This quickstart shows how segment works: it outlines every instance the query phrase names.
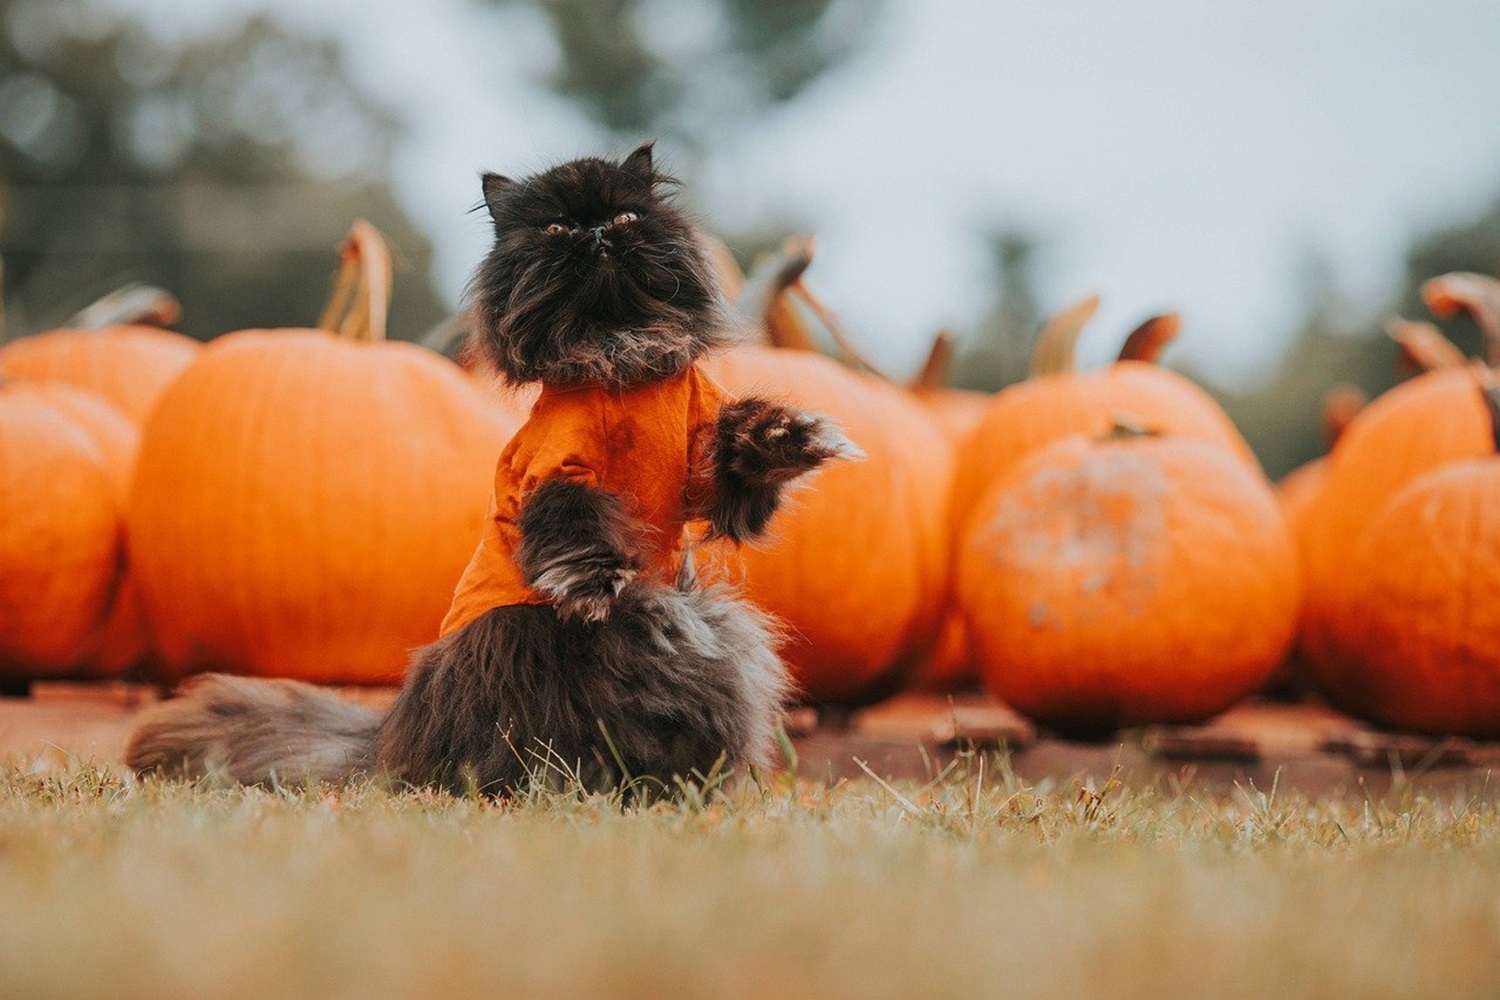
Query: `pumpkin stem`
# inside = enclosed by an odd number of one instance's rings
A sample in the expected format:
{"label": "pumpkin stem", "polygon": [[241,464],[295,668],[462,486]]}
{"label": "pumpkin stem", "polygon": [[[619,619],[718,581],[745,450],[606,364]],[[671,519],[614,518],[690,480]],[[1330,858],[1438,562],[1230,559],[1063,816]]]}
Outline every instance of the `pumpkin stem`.
{"label": "pumpkin stem", "polygon": [[1128,335],[1118,355],[1118,361],[1138,361],[1158,365],[1160,353],[1177,338],[1180,327],[1180,315],[1174,312],[1149,317]]}
{"label": "pumpkin stem", "polygon": [[334,275],[329,300],[317,325],[321,329],[336,332],[344,338],[359,341],[380,341],[385,339],[392,282],[392,261],[388,245],[377,229],[365,220],[356,220],[339,250],[339,263]]}
{"label": "pumpkin stem", "polygon": [[1350,384],[1340,384],[1331,387],[1324,393],[1321,406],[1322,428],[1325,450],[1331,449],[1369,400],[1366,393],[1358,387]]}
{"label": "pumpkin stem", "polygon": [[733,301],[740,296],[746,281],[746,277],[730,249],[724,241],[714,236],[704,235],[703,240],[706,254],[726,299]]}
{"label": "pumpkin stem", "polygon": [[1110,431],[1103,437],[1107,440],[1130,439],[1148,437],[1160,437],[1160,430],[1147,424],[1143,419],[1128,413],[1116,413],[1113,417]]}
{"label": "pumpkin stem", "polygon": [[815,349],[810,332],[793,324],[781,323],[785,316],[774,315],[779,307],[782,292],[796,282],[812,261],[814,238],[809,236],[789,237],[774,251],[758,257],[734,299],[738,314],[755,323],[766,343],[771,345],[808,350]]}
{"label": "pumpkin stem", "polygon": [[910,388],[917,390],[932,390],[941,388],[947,383],[948,375],[951,369],[955,352],[955,338],[949,330],[943,329],[936,334],[930,351],[920,371],[910,384]]}
{"label": "pumpkin stem", "polygon": [[167,328],[177,322],[181,314],[181,303],[169,292],[157,287],[132,282],[108,293],[65,320],[63,327],[74,329],[96,329],[116,325],[146,325]]}
{"label": "pumpkin stem", "polygon": [[1396,344],[1403,362],[1410,367],[1422,372],[1426,372],[1463,367],[1468,363],[1463,354],[1434,324],[1423,321],[1411,321],[1398,317],[1387,323],[1387,333]]}
{"label": "pumpkin stem", "polygon": [[845,331],[836,314],[808,290],[800,278],[789,291],[803,307],[809,310],[822,325],[838,349],[843,361],[852,368],[865,370],[886,382],[894,381],[864,355]]}
{"label": "pumpkin stem", "polygon": [[1099,295],[1092,295],[1067,307],[1048,320],[1038,335],[1031,360],[1031,376],[1066,373],[1074,371],[1074,358],[1077,340],[1083,329],[1096,312],[1100,303]]}
{"label": "pumpkin stem", "polygon": [[818,339],[808,315],[824,330],[847,365],[866,370],[887,381],[892,380],[862,354],[844,331],[835,314],[808,290],[802,279],[813,258],[815,240],[810,236],[789,237],[769,260],[754,267],[740,295],[741,303],[751,296],[760,296],[758,320],[767,342],[773,347],[818,352]]}
{"label": "pumpkin stem", "polygon": [[1497,453],[1500,453],[1500,379],[1493,368],[1475,359],[1471,364],[1470,369],[1475,379],[1490,420],[1492,436]]}
{"label": "pumpkin stem", "polygon": [[1453,272],[1430,279],[1422,285],[1421,294],[1429,309],[1439,318],[1449,318],[1461,311],[1468,312],[1478,325],[1486,341],[1486,359],[1491,366],[1500,365],[1500,279],[1472,272]]}

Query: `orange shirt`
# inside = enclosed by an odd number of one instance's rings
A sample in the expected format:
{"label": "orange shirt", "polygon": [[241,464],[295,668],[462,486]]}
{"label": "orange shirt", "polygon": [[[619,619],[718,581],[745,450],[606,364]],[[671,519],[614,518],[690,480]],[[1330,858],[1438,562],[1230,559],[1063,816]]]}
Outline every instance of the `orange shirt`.
{"label": "orange shirt", "polygon": [[637,388],[614,390],[598,385],[556,389],[544,386],[527,420],[499,457],[490,512],[481,541],[462,576],[440,631],[445,636],[497,606],[548,603],[545,597],[526,584],[514,558],[519,541],[517,522],[522,499],[541,482],[556,477],[566,477],[622,497],[630,514],[646,529],[641,547],[645,563],[640,577],[674,583],[685,552],[684,533],[695,494],[709,486],[694,473],[703,466],[703,450],[711,443],[716,416],[725,399],[723,390],[695,366],[678,375]]}

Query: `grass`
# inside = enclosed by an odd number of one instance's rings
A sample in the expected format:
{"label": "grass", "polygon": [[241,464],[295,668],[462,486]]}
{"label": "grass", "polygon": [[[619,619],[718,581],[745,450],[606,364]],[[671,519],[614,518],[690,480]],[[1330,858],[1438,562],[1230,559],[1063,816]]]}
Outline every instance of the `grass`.
{"label": "grass", "polygon": [[1021,783],[998,757],[970,758],[925,787],[867,780],[826,787],[784,778],[690,801],[623,809],[616,798],[548,793],[511,805],[414,792],[216,790],[133,780],[110,767],[17,762],[0,769],[0,996],[579,996],[1494,997],[1500,980],[1500,809],[1482,793],[1427,799],[1406,785],[1383,798],[1312,800],[1247,787],[1212,796],[1185,789]]}

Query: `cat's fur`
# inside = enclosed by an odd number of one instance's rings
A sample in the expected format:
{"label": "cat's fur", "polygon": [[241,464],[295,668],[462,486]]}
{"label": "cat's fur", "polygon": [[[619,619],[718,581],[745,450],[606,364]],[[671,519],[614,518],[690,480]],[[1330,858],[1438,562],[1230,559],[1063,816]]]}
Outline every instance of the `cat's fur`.
{"label": "cat's fur", "polygon": [[[694,587],[690,559],[678,587],[636,579],[638,532],[622,498],[577,482],[550,480],[523,499],[517,566],[549,604],[500,606],[417,652],[392,710],[379,714],[302,683],[205,676],[145,717],[131,737],[126,760],[135,769],[192,777],[215,775],[240,783],[332,781],[363,773],[409,782],[505,796],[540,780],[606,789],[627,780],[671,791],[675,779],[702,779],[722,767],[743,770],[768,764],[787,682],[771,620],[727,590]],[[726,338],[726,311],[694,226],[670,204],[647,143],[619,163],[593,158],[572,161],[520,182],[485,174],[483,188],[497,237],[468,290],[478,349],[509,382],[630,387],[678,374]],[[741,543],[763,533],[787,482],[854,448],[823,419],[762,399],[744,399],[721,409],[702,478],[714,486],[691,513],[708,520],[711,534]]]}
{"label": "cat's fur", "polygon": [[[593,157],[570,161],[522,183],[491,173],[483,177],[485,199],[495,224],[496,242],[469,285],[475,321],[483,332],[476,345],[488,361],[513,384],[539,381],[552,385],[600,382],[623,387],[675,374],[709,350],[727,341],[726,316],[715,276],[694,226],[663,197],[663,188],[676,182],[655,170],[649,144],[617,164]],[[639,219],[620,226],[611,221],[622,212],[636,213]],[[550,236],[545,227],[560,224],[570,231]]]}

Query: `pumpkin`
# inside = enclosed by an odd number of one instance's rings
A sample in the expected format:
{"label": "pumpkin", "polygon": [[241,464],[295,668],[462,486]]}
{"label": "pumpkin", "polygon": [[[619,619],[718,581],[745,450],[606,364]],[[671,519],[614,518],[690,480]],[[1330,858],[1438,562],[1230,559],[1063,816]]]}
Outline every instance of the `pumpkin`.
{"label": "pumpkin", "polygon": [[73,318],[77,326],[27,336],[0,347],[0,368],[12,378],[24,381],[60,381],[98,393],[140,425],[163,390],[196,358],[200,343],[178,333],[134,322],[116,322],[122,319],[152,319],[170,323],[176,316],[175,301],[156,290],[135,288],[111,294]]}
{"label": "pumpkin", "polygon": [[1321,430],[1326,455],[1311,460],[1291,471],[1277,483],[1276,492],[1295,535],[1295,526],[1321,486],[1327,471],[1326,452],[1332,449],[1357,414],[1367,404],[1367,397],[1359,387],[1345,384],[1332,387],[1324,394],[1321,405]]}
{"label": "pumpkin", "polygon": [[1156,364],[1159,353],[1177,335],[1179,319],[1172,314],[1151,318],[1129,336],[1118,360],[1100,372],[1076,372],[1073,359],[1077,338],[1098,307],[1098,297],[1090,297],[1062,311],[1045,326],[1034,349],[1031,378],[995,393],[980,421],[959,449],[953,500],[955,521],[960,524],[989,486],[1034,449],[1075,434],[1098,435],[1108,431],[1116,413],[1127,412],[1167,435],[1188,437],[1219,446],[1252,469],[1260,468],[1252,451],[1222,409],[1197,384]]}
{"label": "pumpkin", "polygon": [[[945,331],[938,334],[920,371],[908,388],[945,434],[956,451],[980,423],[992,397],[989,393],[951,388],[945,384],[953,355],[953,338]],[[913,670],[911,686],[918,690],[949,691],[972,683],[976,678],[969,652],[961,614],[949,600],[935,641]],[[947,506],[952,506],[951,481]]]}
{"label": "pumpkin", "polygon": [[[734,392],[786,397],[802,407],[832,416],[868,454],[858,468],[842,462],[820,472],[807,490],[798,490],[771,525],[777,541],[744,554],[751,597],[781,615],[791,626],[791,638],[784,652],[810,700],[845,702],[867,700],[891,690],[930,657],[945,615],[948,569],[947,494],[952,476],[952,445],[934,411],[911,388],[898,385],[864,357],[827,306],[808,289],[802,279],[813,257],[812,237],[787,239],[776,252],[763,256],[740,283],[735,307],[758,328],[771,349],[743,348],[710,365]],[[848,552],[836,551],[839,536],[853,533],[855,547],[881,554],[862,567]],[[831,342],[842,358],[838,364],[819,353],[819,339]],[[867,498],[891,489],[894,506],[868,504]],[[855,623],[861,618],[882,623],[862,637]],[[888,609],[881,606],[880,592],[892,595]],[[829,611],[821,618],[818,602]]]}
{"label": "pumpkin", "polygon": [[[139,446],[139,432],[130,420],[116,408],[97,395],[62,383],[45,383],[37,388],[44,399],[86,433],[97,449],[117,506],[123,516]],[[99,634],[86,651],[73,673],[81,677],[96,678],[121,677],[149,656],[151,645],[146,621],[133,575],[130,571],[128,553],[121,550],[121,578]]]}
{"label": "pumpkin", "polygon": [[403,675],[408,650],[432,640],[482,528],[495,458],[517,426],[452,363],[415,344],[383,341],[390,275],[389,252],[373,227],[358,222],[345,243],[332,301],[318,329],[246,330],[213,340],[162,396],[144,428],[139,462],[127,512],[129,541],[166,681],[206,668],[331,683],[392,683]]}
{"label": "pumpkin", "polygon": [[705,367],[734,396],[760,394],[829,415],[867,455],[863,461],[833,463],[821,470],[806,488],[794,490],[771,523],[769,541],[741,550],[729,575],[744,582],[748,597],[780,618],[788,628],[782,651],[805,698],[819,702],[865,701],[897,687],[919,653],[930,644],[941,617],[946,574],[945,499],[950,457],[943,435],[903,390],[850,371],[832,359],[806,351],[745,345],[710,360]]}
{"label": "pumpkin", "polygon": [[1268,483],[1239,456],[1206,441],[1123,430],[1099,437],[1074,436],[1031,452],[1003,474],[981,498],[960,534],[956,592],[985,688],[1015,708],[1060,731],[1093,734],[1140,723],[1192,723],[1215,715],[1264,683],[1292,642],[1300,608],[1300,583],[1294,546]]}
{"label": "pumpkin", "polygon": [[51,389],[0,380],[0,682],[13,683],[71,674],[98,634],[113,599],[120,575],[121,537],[119,492],[100,443],[57,402]]}
{"label": "pumpkin", "polygon": [[[1492,436],[1490,455],[1450,462],[1416,477],[1394,494],[1369,520],[1349,560],[1342,603],[1337,607],[1338,655],[1323,662],[1320,677],[1324,692],[1339,707],[1382,724],[1440,735],[1500,738],[1500,456],[1494,455],[1497,437]],[[1482,371],[1494,435],[1500,435],[1500,390],[1492,373]]]}
{"label": "pumpkin", "polygon": [[[1328,389],[1322,400],[1322,433],[1325,455],[1308,461],[1284,476],[1277,484],[1277,492],[1295,535],[1300,533],[1300,523],[1327,475],[1328,460],[1326,452],[1331,452],[1352,421],[1368,403],[1368,397],[1355,385],[1339,385]],[[1401,368],[1405,374],[1464,368],[1467,363],[1462,353],[1433,324],[1396,319],[1388,325],[1388,333],[1398,347]]]}
{"label": "pumpkin", "polygon": [[935,338],[927,358],[918,374],[909,386],[913,394],[945,432],[956,448],[980,425],[993,394],[978,391],[953,388],[945,384],[953,359],[954,346],[952,334],[942,330]]}
{"label": "pumpkin", "polygon": [[[1343,634],[1350,623],[1341,614],[1349,581],[1349,559],[1371,516],[1411,481],[1450,462],[1486,456],[1493,449],[1489,420],[1481,395],[1474,391],[1473,375],[1463,368],[1437,367],[1392,388],[1364,408],[1350,424],[1329,458],[1323,485],[1297,521],[1297,535],[1307,580],[1307,605],[1301,647],[1320,686],[1325,683],[1324,672],[1341,670]],[[1458,292],[1472,291],[1478,276],[1466,275],[1456,288],[1440,277],[1424,285],[1424,296],[1445,306],[1459,301]],[[1483,298],[1464,297],[1473,309],[1483,312]]]}

